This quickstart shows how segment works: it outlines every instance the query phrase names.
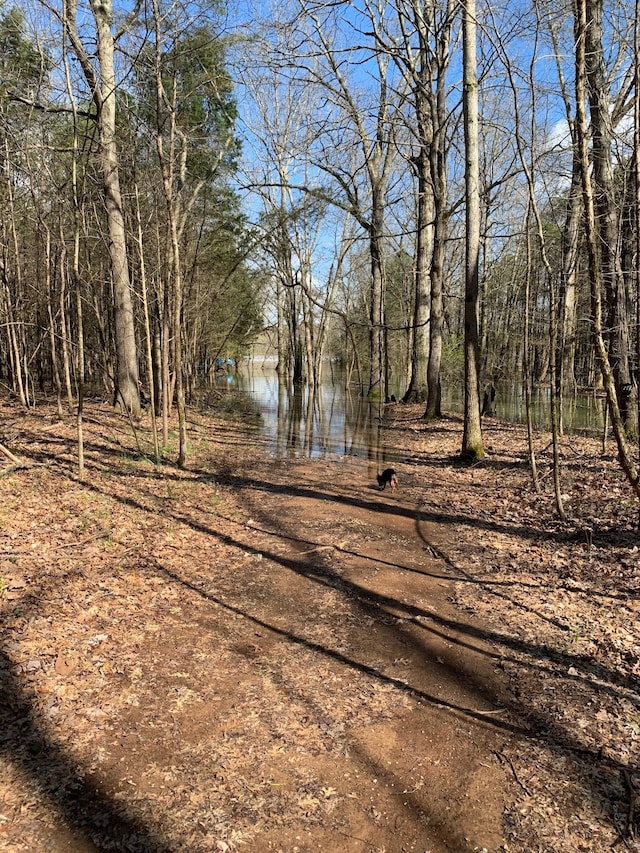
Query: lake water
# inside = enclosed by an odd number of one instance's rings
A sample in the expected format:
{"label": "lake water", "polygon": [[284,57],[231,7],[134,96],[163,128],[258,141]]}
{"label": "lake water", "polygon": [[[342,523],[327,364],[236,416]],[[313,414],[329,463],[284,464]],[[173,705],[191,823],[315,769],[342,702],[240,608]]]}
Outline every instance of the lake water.
{"label": "lake water", "polygon": [[[591,434],[601,432],[604,426],[604,397],[590,393],[582,393],[563,401],[563,419],[564,427],[567,432],[585,432]],[[526,423],[526,410],[522,386],[499,385],[497,389],[495,404],[495,413],[497,418],[516,423]],[[532,392],[531,407],[534,427],[550,428],[550,392],[548,388],[533,388]],[[443,397],[442,406],[443,410],[459,413],[463,413],[463,399],[461,393],[443,389]]]}
{"label": "lake water", "polygon": [[[275,370],[243,366],[236,372],[220,377],[220,381],[244,391],[254,400],[260,409],[264,433],[276,455],[312,458],[330,458],[356,456],[375,461],[380,466],[398,459],[397,453],[386,447],[382,439],[381,421],[385,406],[368,402],[355,390],[346,389],[342,383],[333,383],[328,380],[321,386],[314,399],[310,399],[307,387],[290,390],[280,385]],[[586,431],[594,434],[602,430],[604,401],[591,395],[581,395],[565,403],[564,424],[567,431]],[[496,417],[514,422],[524,422],[525,410],[522,392],[520,388],[498,387],[496,398]],[[549,426],[549,389],[538,389],[533,393],[532,408],[535,426]],[[443,390],[443,410],[459,414],[463,411],[462,394],[453,389]]]}
{"label": "lake water", "polygon": [[305,386],[292,391],[280,385],[275,371],[265,371],[258,369],[250,372],[242,371],[234,378],[233,384],[250,395],[260,408],[263,431],[278,456],[292,456],[310,458],[333,458],[347,456],[356,456],[373,460],[381,464],[398,458],[394,452],[384,447],[381,428],[384,406],[371,403],[354,391],[350,391],[341,384],[323,383],[313,399]]}

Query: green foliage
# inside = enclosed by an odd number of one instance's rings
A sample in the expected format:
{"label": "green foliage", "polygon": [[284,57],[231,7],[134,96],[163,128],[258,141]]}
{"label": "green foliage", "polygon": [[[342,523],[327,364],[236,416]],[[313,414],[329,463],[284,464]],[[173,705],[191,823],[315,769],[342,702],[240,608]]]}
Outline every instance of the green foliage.
{"label": "green foliage", "polygon": [[443,341],[441,376],[444,382],[461,382],[464,375],[464,338],[455,336],[450,336]]}
{"label": "green foliage", "polygon": [[237,359],[245,354],[262,325],[262,276],[248,267],[246,260],[246,245],[250,242],[245,220],[240,211],[238,198],[231,188],[218,182],[208,187],[200,200],[199,208],[203,223],[199,238],[197,255],[193,255],[191,272],[187,279],[187,290],[191,309],[186,314],[199,326],[198,361],[223,356]]}
{"label": "green foliage", "polygon": [[240,145],[234,134],[237,109],[231,78],[226,68],[225,44],[208,25],[188,30],[173,40],[169,34],[165,34],[169,46],[161,55],[161,75],[164,97],[158,116],[155,69],[157,47],[151,46],[143,51],[135,67],[138,102],[137,107],[141,120],[154,132],[159,128],[163,135],[170,133],[170,121],[174,120],[178,133],[175,141],[177,161],[186,152],[186,172],[191,178],[208,179],[219,173],[227,174],[234,169]]}
{"label": "green foliage", "polygon": [[31,95],[46,75],[51,66],[50,58],[37,49],[36,45],[25,34],[25,16],[22,10],[13,6],[0,17],[0,93],[6,95],[8,90],[18,86],[23,96]]}
{"label": "green foliage", "polygon": [[162,40],[160,62],[163,96],[158,106],[156,73],[157,45],[150,43],[135,66],[134,88],[128,97],[128,151],[132,152],[128,167],[142,186],[141,174],[151,173],[156,188],[144,201],[162,223],[162,193],[157,166],[157,151],[144,143],[161,133],[165,156],[174,158],[168,163],[172,178],[177,210],[189,208],[190,216],[183,222],[184,307],[185,339],[194,331],[192,356],[199,363],[222,355],[236,358],[244,352],[261,323],[258,278],[248,270],[246,262],[246,222],[241,213],[239,198],[228,182],[235,169],[240,146],[235,134],[237,111],[232,82],[226,67],[225,39],[218,37],[213,24],[171,31],[166,26],[160,34]]}

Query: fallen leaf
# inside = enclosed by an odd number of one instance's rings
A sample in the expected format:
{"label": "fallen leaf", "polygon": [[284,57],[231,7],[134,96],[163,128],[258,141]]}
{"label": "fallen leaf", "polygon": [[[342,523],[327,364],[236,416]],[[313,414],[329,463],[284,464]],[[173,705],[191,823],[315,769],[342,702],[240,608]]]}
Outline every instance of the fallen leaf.
{"label": "fallen leaf", "polygon": [[65,677],[69,675],[76,668],[78,661],[77,656],[73,655],[69,656],[63,655],[58,655],[55,664],[55,672],[59,675]]}

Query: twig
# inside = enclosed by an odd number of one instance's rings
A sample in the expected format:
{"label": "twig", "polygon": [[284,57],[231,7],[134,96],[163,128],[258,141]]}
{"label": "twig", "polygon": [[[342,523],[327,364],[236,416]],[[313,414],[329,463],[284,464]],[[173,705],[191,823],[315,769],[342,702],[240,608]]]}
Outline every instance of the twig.
{"label": "twig", "polygon": [[517,783],[528,796],[531,796],[531,792],[527,788],[521,781],[519,778],[512,762],[507,755],[502,752],[493,750],[493,752],[501,763],[505,761],[509,766]]}
{"label": "twig", "polygon": [[28,463],[22,460],[21,460],[8,450],[4,445],[0,444],[0,452],[8,459],[12,462],[14,466],[19,467],[28,467]]}
{"label": "twig", "polygon": [[489,716],[502,714],[507,712],[507,709],[501,708],[496,709],[490,709],[486,710],[478,709],[466,709],[471,713],[479,715],[485,715]]}
{"label": "twig", "polygon": [[110,531],[102,531],[80,540],[68,543],[63,543],[57,546],[52,550],[59,550],[69,548],[76,548],[98,539],[110,536]]}
{"label": "twig", "polygon": [[374,851],[378,849],[376,846],[366,839],[353,835],[347,833],[337,829],[337,834],[342,836],[347,839],[353,840],[359,842]]}
{"label": "twig", "polygon": [[16,470],[25,469],[33,467],[33,463],[20,459],[10,452],[4,445],[0,444],[0,454],[6,457],[12,464],[8,467],[0,471],[0,476],[4,476]]}
{"label": "twig", "polygon": [[338,546],[332,545],[319,545],[305,551],[300,552],[300,556],[308,555],[309,554],[320,551],[331,550],[334,548],[338,548]]}

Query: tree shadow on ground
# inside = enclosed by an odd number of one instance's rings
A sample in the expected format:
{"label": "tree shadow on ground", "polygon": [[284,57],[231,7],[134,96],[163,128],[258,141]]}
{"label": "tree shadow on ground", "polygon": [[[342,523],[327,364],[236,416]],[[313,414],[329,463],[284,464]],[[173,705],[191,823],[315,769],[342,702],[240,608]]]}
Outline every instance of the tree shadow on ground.
{"label": "tree shadow on ground", "polygon": [[121,799],[117,800],[89,779],[89,769],[73,759],[65,745],[56,741],[40,722],[36,710],[37,698],[19,676],[19,666],[6,652],[0,655],[0,753],[22,775],[29,777],[40,795],[46,799],[60,817],[64,848],[71,853],[89,853],[113,850],[131,853],[171,853],[170,847],[163,841],[162,836],[139,820]]}
{"label": "tree shadow on ground", "polygon": [[[83,829],[86,849],[107,849],[170,852],[160,836],[141,824],[118,802],[86,780],[86,770],[73,761],[62,746],[43,733],[34,713],[34,697],[21,685],[10,660],[1,672],[4,684],[2,708],[4,731],[0,746],[5,755],[38,782],[67,824]],[[280,628],[234,606],[165,567],[156,564],[155,570],[172,582],[282,637],[288,644],[299,645],[346,668],[353,669],[446,712],[466,717],[511,736],[535,740],[558,754],[566,754],[596,769],[592,776],[592,797],[599,803],[608,798],[602,781],[607,774],[631,774],[634,768],[603,755],[567,730],[562,724],[534,710],[526,698],[498,697],[512,716],[507,720],[488,718],[477,710],[453,703],[383,673],[378,668]],[[616,688],[617,674],[603,667],[590,670],[580,658],[570,654],[551,653],[549,649],[509,637],[500,631],[482,629],[462,620],[449,620],[390,596],[379,595],[339,576],[322,557],[289,557],[261,547],[261,556],[313,583],[336,589],[367,616],[389,625],[388,613],[397,610],[425,632],[447,631],[448,641],[462,644],[476,641],[499,649],[484,653],[505,656],[510,648],[528,655],[532,668],[550,660],[581,670],[593,693]],[[241,493],[246,490],[335,502],[372,511],[415,517],[413,510],[302,487],[281,487],[263,480],[235,478],[232,483]],[[251,550],[245,541],[220,532],[185,513],[167,509],[168,518],[239,549]],[[478,524],[491,530],[499,529],[493,524],[454,514],[427,513],[427,521],[439,524]],[[265,507],[262,523],[276,535],[300,542],[282,519],[271,516]],[[152,512],[147,505],[87,483],[86,487],[143,512]],[[527,528],[506,527],[512,535],[533,535]],[[606,684],[594,684],[589,677],[594,674]],[[50,762],[61,769],[52,774]],[[453,630],[458,636],[452,641],[448,631]],[[461,672],[459,677],[471,677],[471,673]],[[211,482],[210,473],[202,479]],[[473,642],[473,651],[481,649]]]}

